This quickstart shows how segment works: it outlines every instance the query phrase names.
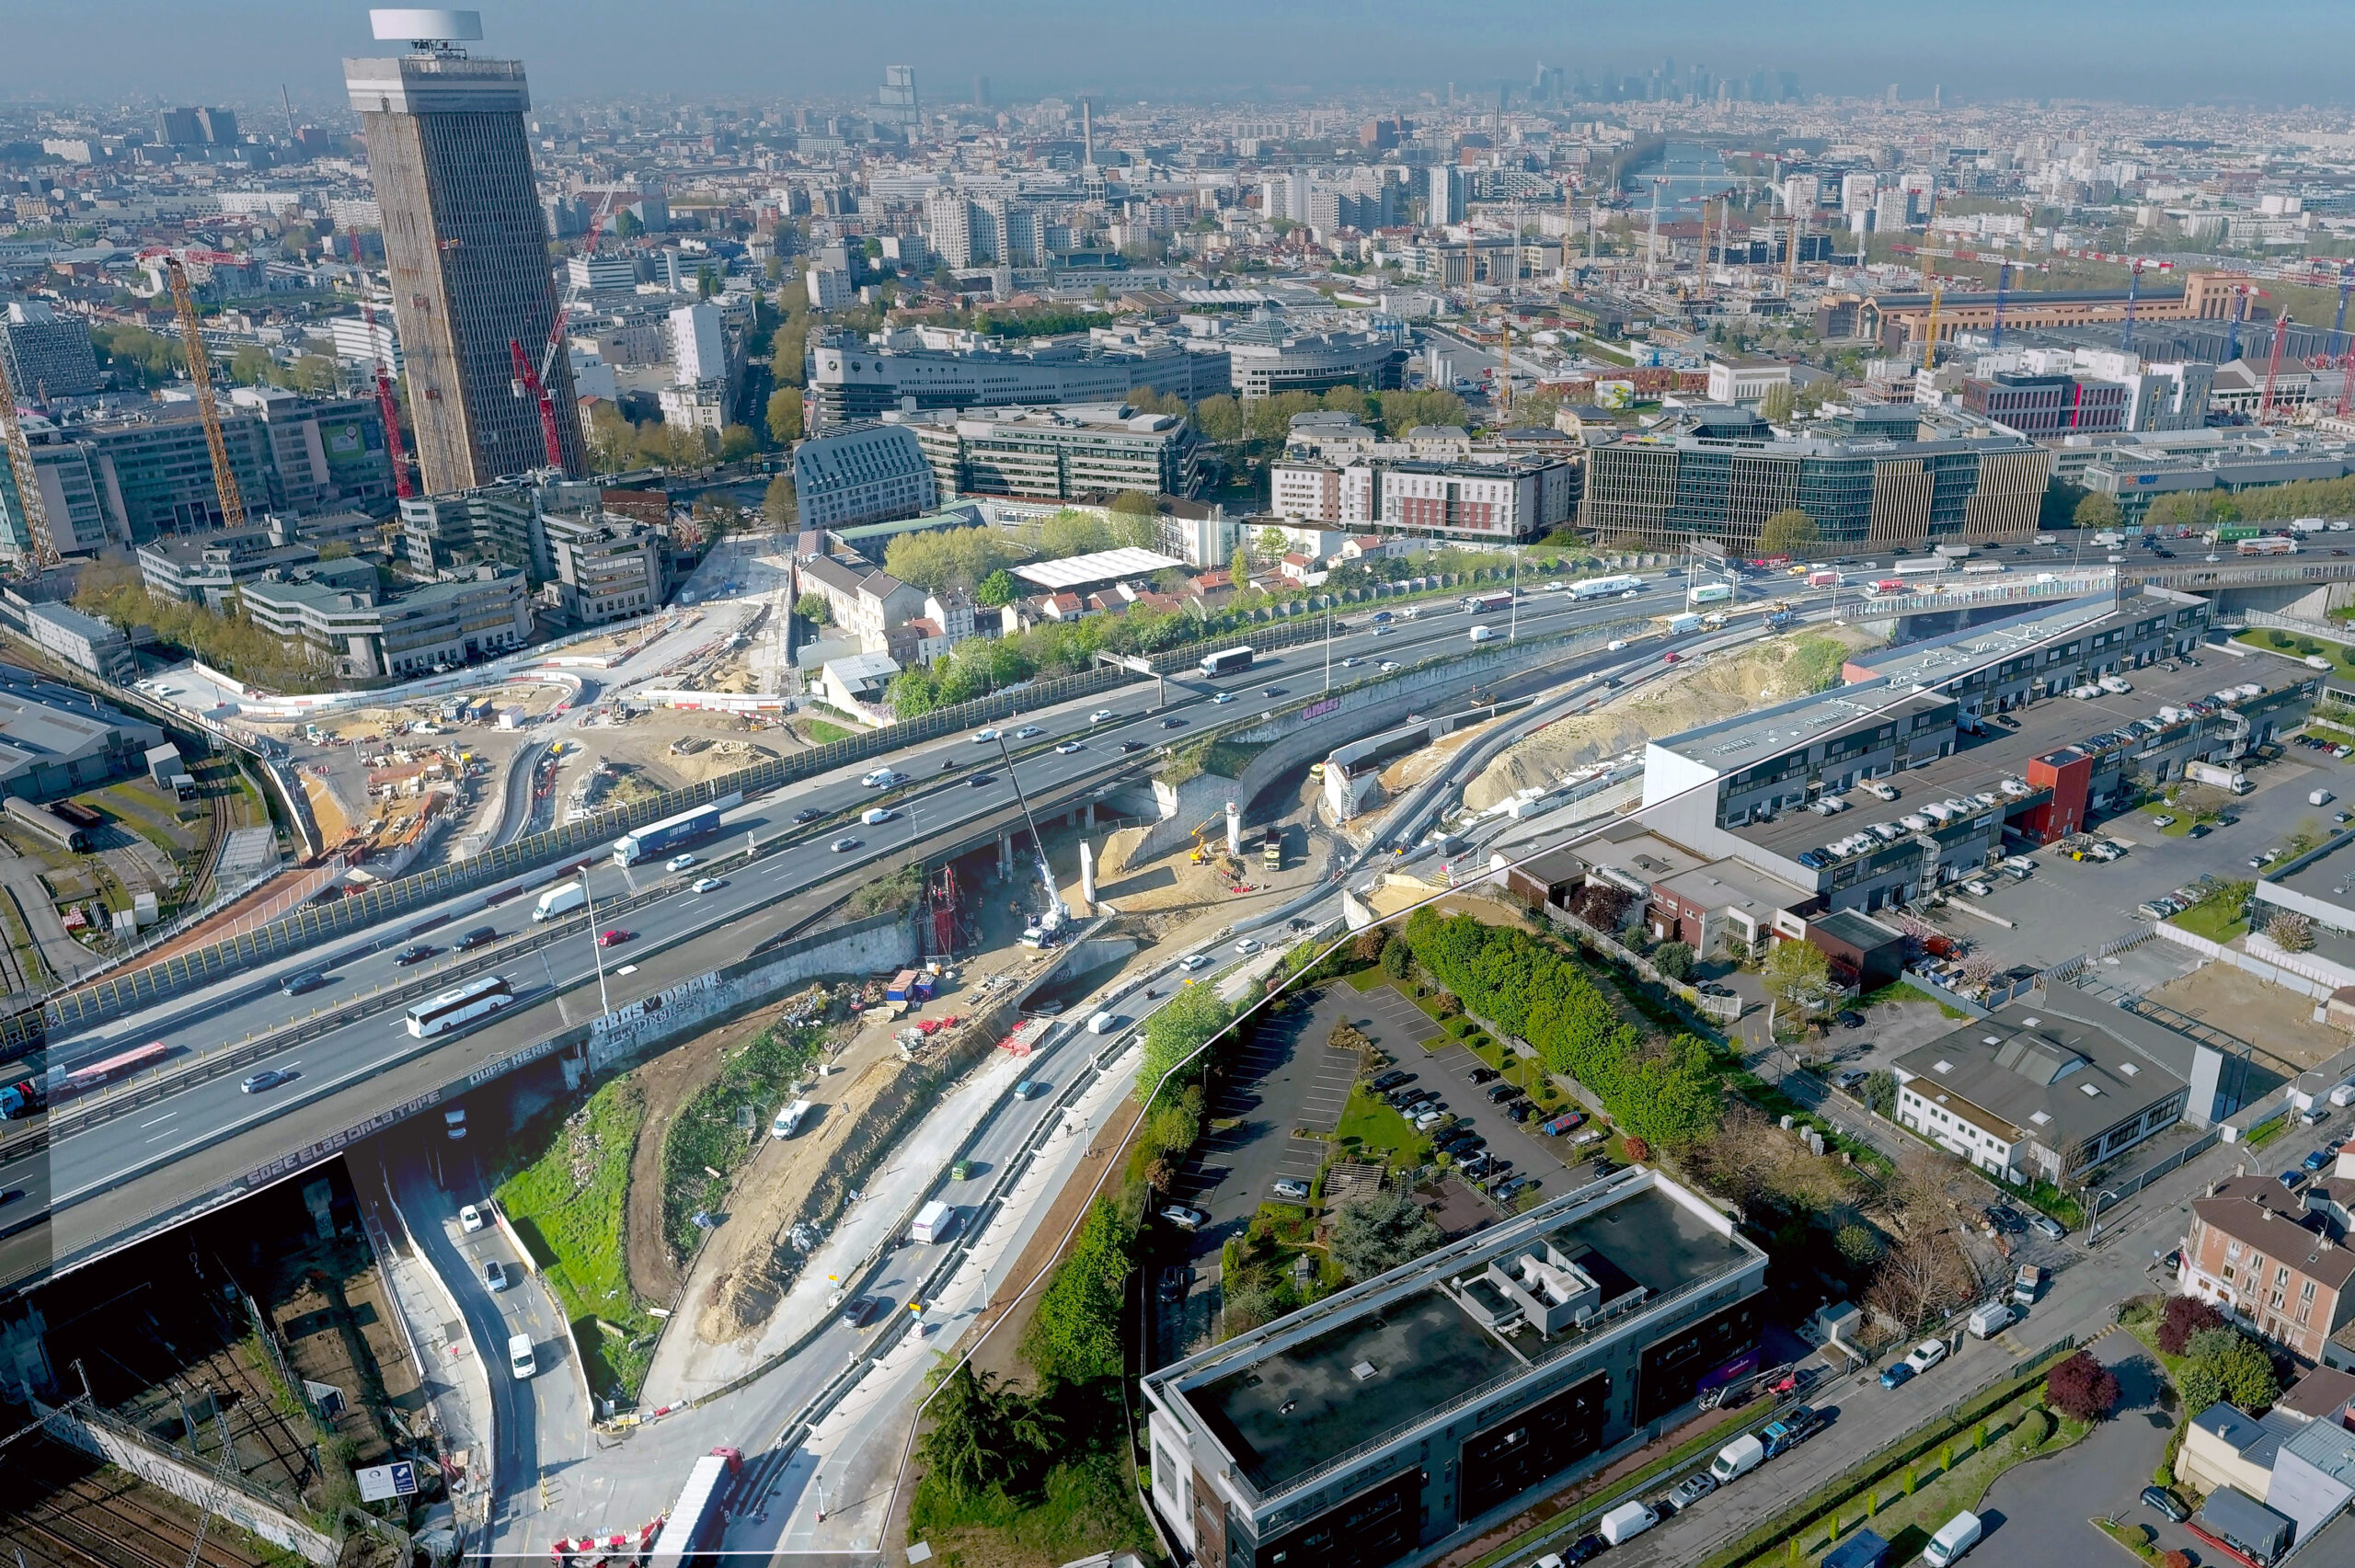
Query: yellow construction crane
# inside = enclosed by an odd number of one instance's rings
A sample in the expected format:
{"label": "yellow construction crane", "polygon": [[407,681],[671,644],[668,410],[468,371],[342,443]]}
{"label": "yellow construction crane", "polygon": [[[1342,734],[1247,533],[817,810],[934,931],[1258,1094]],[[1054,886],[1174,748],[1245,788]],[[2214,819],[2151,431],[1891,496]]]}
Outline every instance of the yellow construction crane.
{"label": "yellow construction crane", "polygon": [[60,561],[49,526],[36,467],[17,413],[14,392],[6,372],[5,361],[0,361],[0,440],[4,440],[30,550],[34,576]]}
{"label": "yellow construction crane", "polygon": [[181,260],[167,254],[165,258],[173,299],[184,339],[185,353],[205,433],[224,529],[243,528],[247,515],[239,488],[230,463],[191,292]]}
{"label": "yellow construction crane", "polygon": [[1924,230],[1924,241],[1921,250],[1921,269],[1924,283],[1929,292],[1930,305],[1923,350],[1922,370],[1925,372],[1935,369],[1937,339],[1937,326],[1942,288],[1935,274],[1930,242],[1933,236],[1938,194],[1934,184]]}

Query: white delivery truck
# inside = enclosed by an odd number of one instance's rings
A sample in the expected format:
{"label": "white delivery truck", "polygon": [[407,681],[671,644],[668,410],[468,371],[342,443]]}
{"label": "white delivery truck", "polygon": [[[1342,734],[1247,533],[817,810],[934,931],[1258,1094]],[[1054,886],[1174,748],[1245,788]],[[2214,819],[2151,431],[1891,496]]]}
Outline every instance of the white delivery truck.
{"label": "white delivery truck", "polygon": [[2317,788],[2308,793],[2308,803],[2312,806],[2320,807],[2329,804],[2335,797],[2333,792],[2326,788]]}
{"label": "white delivery truck", "polygon": [[1090,1018],[1087,1027],[1091,1033],[1101,1036],[1113,1032],[1119,1025],[1118,1015],[1109,1011],[1099,1011]]}
{"label": "white delivery truck", "polygon": [[512,1334],[508,1343],[508,1352],[512,1377],[517,1380],[528,1380],[535,1374],[536,1367],[532,1340],[527,1333]]}
{"label": "white delivery truck", "polygon": [[587,896],[584,883],[576,881],[564,884],[544,892],[538,899],[533,914],[534,921],[544,922],[586,906]]}
{"label": "white delivery truck", "polygon": [[1659,1514],[1647,1504],[1639,1500],[1630,1500],[1604,1514],[1599,1522],[1599,1531],[1607,1542],[1614,1546],[1622,1544],[1653,1527],[1659,1520]]}
{"label": "white delivery truck", "polygon": [[2184,775],[2191,781],[2224,789],[2234,795],[2247,795],[2254,787],[2244,773],[2234,768],[2196,761],[2185,763]]}
{"label": "white delivery truck", "polygon": [[1975,1309],[1969,1317],[1968,1329],[1972,1337],[1984,1340],[2001,1332],[2014,1322],[2017,1315],[2013,1307],[2002,1302],[1988,1302]]}
{"label": "white delivery truck", "polygon": [[1745,1475],[1763,1462],[1766,1456],[1763,1444],[1755,1435],[1746,1434],[1722,1448],[1711,1465],[1709,1472],[1720,1486]]}
{"label": "white delivery truck", "polygon": [[912,1240],[922,1244],[932,1244],[946,1239],[957,1229],[958,1212],[953,1207],[940,1200],[934,1200],[925,1204],[913,1221],[911,1231]]}
{"label": "white delivery truck", "polygon": [[1495,630],[1485,624],[1476,624],[1469,628],[1469,640],[1477,643],[1492,640],[1498,635]]}

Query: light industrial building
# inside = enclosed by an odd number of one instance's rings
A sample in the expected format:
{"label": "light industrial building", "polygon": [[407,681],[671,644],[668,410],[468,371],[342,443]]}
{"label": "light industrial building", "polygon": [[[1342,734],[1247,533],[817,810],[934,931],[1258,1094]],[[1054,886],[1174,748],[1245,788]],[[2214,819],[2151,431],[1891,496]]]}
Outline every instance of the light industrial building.
{"label": "light industrial building", "polygon": [[161,728],[98,704],[72,688],[12,669],[0,670],[0,795],[42,800],[101,784],[120,773],[143,772],[145,752],[166,740]]}
{"label": "light industrial building", "polygon": [[1537,1489],[1611,1451],[1748,1365],[1763,1326],[1766,1259],[1718,1209],[1655,1172],[1638,1167],[1575,1189],[1533,1210],[1143,1377],[1151,1456],[1150,1498],[1164,1528],[1195,1562],[1234,1568],[1370,1568],[1425,1557],[1506,1517]]}
{"label": "light industrial building", "polygon": [[918,516],[931,511],[941,498],[937,480],[913,431],[904,425],[872,422],[848,426],[802,441],[794,450],[792,461],[795,494],[799,521],[803,528],[834,530]]}
{"label": "light industrial building", "polygon": [[1036,342],[1015,349],[971,335],[900,330],[859,338],[844,333],[813,341],[809,352],[807,394],[812,429],[821,431],[897,411],[961,409],[1022,405],[1097,404],[1124,400],[1132,391],[1144,389],[1194,402],[1231,390],[1229,356],[1224,349],[1156,333],[1126,330],[1091,335],[1090,339]]}
{"label": "light industrial building", "polygon": [[943,498],[967,495],[1053,500],[1107,499],[1124,490],[1189,498],[1200,485],[1200,444],[1187,421],[1168,415],[1138,413],[1126,404],[994,408],[885,417],[913,431]]}
{"label": "light industrial building", "polygon": [[1942,542],[1978,544],[2033,537],[2051,467],[2051,453],[2025,437],[1993,434],[1920,440],[1870,440],[1826,436],[1779,437],[1752,412],[1712,406],[1656,431],[1619,435],[1590,446],[1580,522],[1601,540],[1676,549],[1694,541],[1714,543],[1740,556],[1755,555],[1764,520],[1779,511],[1797,508],[1812,519],[1826,554],[1913,549]]}
{"label": "light industrial building", "polygon": [[[524,118],[530,96],[521,62],[469,58],[462,45],[481,35],[474,12],[375,12],[379,27],[414,17],[447,17],[466,38],[411,40],[408,55],[343,62],[351,109],[361,116],[375,193],[383,212],[385,252],[424,487],[429,492],[465,489],[547,464],[540,415],[531,399],[513,395],[512,344],[535,357],[549,338],[557,309],[546,219],[537,196]],[[585,458],[568,356],[550,356],[546,377],[566,473],[584,472]]]}

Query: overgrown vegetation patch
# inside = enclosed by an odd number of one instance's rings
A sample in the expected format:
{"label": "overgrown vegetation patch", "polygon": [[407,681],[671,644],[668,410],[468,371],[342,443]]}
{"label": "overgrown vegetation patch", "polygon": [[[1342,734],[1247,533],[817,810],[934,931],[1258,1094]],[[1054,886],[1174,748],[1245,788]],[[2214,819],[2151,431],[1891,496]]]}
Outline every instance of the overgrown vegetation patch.
{"label": "overgrown vegetation patch", "polygon": [[729,1177],[756,1147],[783,1096],[808,1070],[818,1050],[820,1030],[771,1025],[727,1058],[718,1075],[683,1107],[667,1131],[663,1146],[663,1238],[676,1258],[692,1253],[701,1231],[695,1216],[714,1209],[726,1199]]}

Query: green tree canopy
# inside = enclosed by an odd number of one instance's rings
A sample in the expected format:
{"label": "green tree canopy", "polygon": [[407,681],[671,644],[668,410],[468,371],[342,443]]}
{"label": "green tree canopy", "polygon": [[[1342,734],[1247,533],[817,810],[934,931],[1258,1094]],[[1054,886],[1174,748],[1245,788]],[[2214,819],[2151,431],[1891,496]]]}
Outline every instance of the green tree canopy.
{"label": "green tree canopy", "polygon": [[975,597],[977,604],[989,608],[1000,608],[1020,597],[1020,585],[1009,571],[1001,567],[992,571],[976,585]]}
{"label": "green tree canopy", "polygon": [[1120,1377],[1122,1368],[1121,1311],[1126,1278],[1133,1266],[1131,1233],[1112,1203],[1100,1196],[1092,1205],[1070,1250],[1056,1268],[1023,1340],[1023,1356],[1049,1383],[1086,1384]]}
{"label": "green tree canopy", "polygon": [[793,481],[788,473],[781,473],[771,479],[764,490],[762,507],[763,517],[773,527],[782,529],[792,525],[798,519],[798,497]]}
{"label": "green tree canopy", "polygon": [[1821,949],[1804,940],[1782,940],[1770,950],[1761,970],[1767,990],[1787,1006],[1820,1009],[1827,999],[1830,981],[1830,961]]}
{"label": "green tree canopy", "polygon": [[1199,1079],[1205,1065],[1199,1057],[1182,1067],[1178,1066],[1233,1020],[1233,1010],[1208,986],[1186,986],[1166,1004],[1152,1014],[1145,1026],[1143,1051],[1137,1080],[1140,1092],[1150,1095],[1168,1073],[1168,1087],[1181,1087]]}
{"label": "green tree canopy", "polygon": [[1340,1206],[1334,1213],[1327,1252],[1353,1282],[1361,1282],[1416,1260],[1440,1244],[1442,1230],[1411,1193],[1386,1187],[1373,1196]]}
{"label": "green tree canopy", "polygon": [[1792,418],[1796,406],[1796,396],[1793,390],[1786,383],[1771,388],[1760,402],[1759,414],[1772,424],[1786,424]]}
{"label": "green tree canopy", "polygon": [[781,445],[788,445],[801,439],[804,431],[804,393],[798,385],[780,385],[768,398],[765,408],[765,421],[772,440]]}
{"label": "green tree canopy", "polygon": [[1039,548],[1043,558],[1059,559],[1112,548],[1112,534],[1105,520],[1092,514],[1064,509],[1045,519],[1039,527]]}
{"label": "green tree canopy", "polygon": [[2271,1359],[2260,1346],[2234,1327],[2223,1327],[2192,1334],[2187,1347],[2188,1361],[2176,1379],[2187,1415],[2194,1414],[2221,1400],[2251,1413],[2261,1413],[2276,1401],[2281,1389]]}
{"label": "green tree canopy", "polygon": [[2073,520],[2077,527],[2083,529],[2105,530],[2117,528],[2121,521],[2121,511],[2113,497],[2098,491],[2088,491],[2077,503],[2074,509]]}
{"label": "green tree canopy", "polygon": [[1245,427],[1241,402],[1232,395],[1222,394],[1201,400],[1195,407],[1195,421],[1203,437],[1215,443],[1230,444],[1240,441],[1244,437]]}
{"label": "green tree canopy", "polygon": [[793,612],[814,626],[826,626],[831,621],[830,603],[822,594],[813,591],[803,593],[796,601]]}
{"label": "green tree canopy", "polygon": [[1019,1494],[1042,1466],[1052,1450],[1055,1425],[1043,1402],[1003,1387],[987,1372],[976,1373],[968,1360],[948,1370],[924,1413],[930,1425],[918,1441],[916,1452],[925,1466],[926,1482],[937,1482],[960,1499],[972,1500],[998,1488]]}
{"label": "green tree canopy", "polygon": [[1785,509],[1769,515],[1762,524],[1758,545],[1761,555],[1766,556],[1799,555],[1818,542],[1819,532],[1816,523],[1806,512],[1798,509]]}
{"label": "green tree canopy", "polygon": [[749,427],[737,423],[730,423],[724,426],[719,434],[719,458],[726,463],[741,462],[756,454],[759,450],[759,441]]}
{"label": "green tree canopy", "polygon": [[971,595],[983,579],[1021,559],[1020,549],[1004,534],[985,526],[929,531],[896,536],[886,548],[885,567],[891,575],[929,593],[951,590]]}

